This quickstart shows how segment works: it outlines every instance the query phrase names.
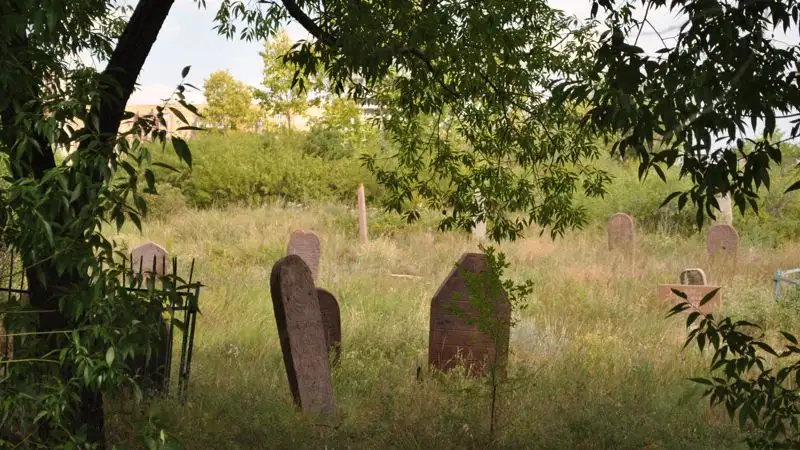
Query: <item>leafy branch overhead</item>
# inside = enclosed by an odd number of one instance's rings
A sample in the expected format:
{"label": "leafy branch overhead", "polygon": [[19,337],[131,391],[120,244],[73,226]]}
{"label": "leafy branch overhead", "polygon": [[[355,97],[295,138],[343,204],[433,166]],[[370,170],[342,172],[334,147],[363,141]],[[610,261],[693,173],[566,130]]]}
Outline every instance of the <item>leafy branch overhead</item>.
{"label": "leafy branch overhead", "polygon": [[[225,1],[218,12],[218,31],[232,36],[237,18],[249,25],[239,30],[244,39],[260,35],[270,21],[296,20],[315,38],[298,44],[287,56],[305,77],[322,68],[337,92],[347,92],[359,98],[376,97],[387,107],[383,122],[396,141],[396,148],[365,159],[367,165],[394,194],[387,206],[414,218],[421,203],[446,210],[443,227],[470,227],[476,216],[490,218],[493,238],[515,237],[529,224],[547,225],[554,234],[584,223],[586,214],[572,200],[578,189],[591,196],[602,195],[609,177],[590,163],[599,154],[592,137],[614,139],[614,153],[624,154],[631,148],[641,160],[640,177],[651,171],[665,179],[665,168],[680,164],[680,176],[690,178],[695,186],[671,198],[696,205],[698,225],[718,207],[715,195],[730,192],[739,209],[756,208],[757,189],[769,186],[769,165],[781,160],[780,138],[776,131],[776,117],[797,115],[800,99],[797,78],[798,47],[771,36],[777,31],[797,28],[798,2],[650,1],[632,2],[594,1],[593,16],[603,10],[608,31],[600,34],[595,21],[580,25],[542,1],[368,2],[282,0],[251,9],[236,1]],[[651,27],[646,12],[659,9],[680,11],[682,23],[677,38],[653,56],[636,46],[642,28]],[[760,127],[761,139],[748,139],[748,127]],[[786,139],[797,137],[797,120]],[[474,197],[480,191],[484,207]],[[384,164],[389,156],[397,165]]]}
{"label": "leafy branch overhead", "polygon": [[[770,188],[769,168],[772,163],[781,164],[781,143],[797,137],[800,126],[800,85],[797,74],[800,51],[797,43],[787,43],[779,37],[782,32],[797,33],[800,4],[794,0],[778,2],[742,2],[677,0],[670,2],[643,0],[619,4],[611,0],[594,0],[592,12],[605,11],[608,30],[601,35],[593,66],[594,77],[565,79],[556,89],[557,97],[589,106],[584,122],[594,130],[614,133],[616,140],[612,150],[620,154],[632,149],[640,158],[640,177],[651,169],[664,179],[664,169],[680,163],[680,174],[694,182],[691,190],[673,195],[682,207],[689,199],[696,205],[698,226],[719,207],[714,195],[728,193],[743,214],[748,205],[757,211],[757,192],[760,187]],[[680,15],[680,28],[674,40],[658,35],[664,46],[654,54],[648,54],[636,45],[642,30],[659,33],[647,19],[647,11],[668,9]],[[789,135],[783,136],[776,128],[777,118],[792,118]],[[758,139],[746,137],[758,129]]]}
{"label": "leafy branch overhead", "polygon": [[[578,128],[579,113],[572,106],[549,103],[547,93],[559,73],[571,73],[589,68],[573,56],[592,52],[588,29],[577,27],[575,21],[537,1],[495,1],[485,2],[425,3],[335,2],[272,3],[242,13],[237,2],[223,4],[219,31],[229,33],[235,19],[249,20],[250,28],[241,29],[242,37],[250,37],[261,19],[290,16],[306,27],[316,40],[298,43],[286,57],[306,77],[322,69],[334,93],[349,93],[359,99],[372,98],[382,105],[382,126],[396,144],[366,158],[365,163],[392,192],[386,206],[414,218],[425,205],[447,211],[442,228],[471,227],[476,216],[487,216],[492,222],[491,234],[497,238],[515,238],[530,224],[549,226],[554,234],[585,223],[585,211],[573,202],[573,194],[580,190],[592,195],[602,194],[607,175],[587,162],[599,154],[592,137]],[[484,197],[482,206],[476,199],[476,191]]]}

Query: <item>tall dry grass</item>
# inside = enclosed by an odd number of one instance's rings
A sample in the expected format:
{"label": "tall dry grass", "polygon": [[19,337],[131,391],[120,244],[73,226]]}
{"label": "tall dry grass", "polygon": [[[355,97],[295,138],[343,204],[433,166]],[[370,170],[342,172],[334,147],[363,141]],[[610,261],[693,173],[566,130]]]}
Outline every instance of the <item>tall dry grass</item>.
{"label": "tall dry grass", "polygon": [[[717,271],[707,258],[703,236],[639,235],[633,260],[609,254],[602,228],[571,233],[557,240],[537,236],[500,246],[513,265],[507,275],[516,280],[533,279],[536,288],[511,335],[510,380],[502,386],[500,431],[493,443],[488,436],[488,391],[483,383],[461,377],[426,374],[418,381],[415,370],[426,365],[430,297],[462,253],[478,247],[467,234],[437,232],[423,225],[372,238],[369,244],[359,245],[355,215],[345,207],[330,205],[306,208],[229,209],[224,211],[181,211],[147,223],[142,234],[127,228],[117,238],[131,247],[148,239],[160,243],[184,262],[197,258],[196,275],[206,286],[202,290],[188,405],[179,406],[167,400],[150,404],[154,418],[189,449],[310,448],[523,448],[640,449],[739,448],[742,437],[723,412],[710,409],[688,377],[705,374],[707,359],[693,349],[681,350],[686,333],[680,319],[664,319],[669,306],[655,298],[657,283],[677,283],[678,273],[686,267],[703,267],[713,282],[724,286],[724,313],[759,321],[772,329],[792,330],[799,315],[794,308],[773,303],[773,270],[795,266],[798,245],[764,251],[755,237],[743,236],[735,273]],[[321,237],[322,251],[318,285],[336,294],[341,306],[344,354],[332,376],[340,413],[322,425],[293,410],[269,294],[268,279],[272,264],[285,254],[288,235],[296,228],[312,229]],[[111,418],[112,441],[127,442],[137,415],[120,408]]]}

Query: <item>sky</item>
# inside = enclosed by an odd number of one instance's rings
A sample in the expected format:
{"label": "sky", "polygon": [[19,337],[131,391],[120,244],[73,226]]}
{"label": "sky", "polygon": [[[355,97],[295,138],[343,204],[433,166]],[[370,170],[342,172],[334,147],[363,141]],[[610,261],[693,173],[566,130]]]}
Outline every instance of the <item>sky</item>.
{"label": "sky", "polygon": [[[262,42],[245,42],[237,39],[229,40],[213,31],[213,20],[220,0],[207,0],[207,9],[201,9],[191,0],[177,0],[164,24],[158,39],[154,45],[140,75],[139,88],[131,97],[129,104],[153,104],[168,96],[180,80],[180,73],[183,66],[192,65],[188,81],[201,89],[204,81],[212,72],[228,69],[235,78],[255,87],[261,84],[263,64],[258,54],[263,48]],[[558,0],[550,2],[569,14],[573,14],[581,18],[588,17],[592,0]],[[668,29],[677,23],[669,14],[662,13],[655,15],[651,14],[649,18],[660,29]],[[654,32],[643,32],[640,42],[645,48],[656,49],[660,47]],[[309,36],[298,24],[289,24],[288,31],[292,38],[301,39]],[[200,92],[190,94],[189,100],[199,103],[205,102]]]}
{"label": "sky", "polygon": [[[221,0],[206,0],[207,8],[201,8],[192,0],[176,0],[156,42],[140,74],[138,89],[132,96],[128,104],[158,104],[171,93],[180,80],[181,68],[191,65],[188,81],[201,89],[204,82],[213,71],[228,70],[237,79],[253,87],[261,86],[263,64],[259,53],[263,48],[263,42],[245,42],[236,38],[229,40],[214,31],[214,17]],[[648,13],[648,20],[658,32],[645,28],[641,33],[638,43],[646,52],[654,52],[662,47],[658,33],[670,44],[682,22],[677,14],[671,13],[664,7]],[[551,5],[581,19],[590,17],[591,0],[548,0]],[[295,22],[288,26],[289,35],[296,40],[308,38],[308,33]],[[188,100],[193,103],[205,103],[203,92],[187,92]],[[791,38],[784,35],[775,36],[784,41],[796,43],[800,40],[799,30],[790,30]],[[787,131],[791,126],[789,120],[778,120],[778,127]],[[641,17],[644,11],[640,9],[637,14]],[[126,0],[132,4],[137,0]]]}

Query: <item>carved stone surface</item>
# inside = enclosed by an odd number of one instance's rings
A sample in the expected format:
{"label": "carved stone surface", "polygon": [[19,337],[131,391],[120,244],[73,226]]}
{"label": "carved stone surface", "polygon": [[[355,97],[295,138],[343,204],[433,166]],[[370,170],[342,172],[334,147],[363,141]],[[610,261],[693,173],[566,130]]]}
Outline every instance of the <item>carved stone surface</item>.
{"label": "carved stone surface", "polygon": [[329,292],[321,288],[317,288],[317,292],[325,337],[326,347],[329,353],[334,352],[333,364],[338,363],[342,350],[342,339],[340,310],[337,299]]}
{"label": "carved stone surface", "polygon": [[627,214],[622,213],[618,213],[611,216],[608,223],[608,246],[609,250],[622,249],[628,251],[632,250],[635,242],[635,231],[633,218]]}
{"label": "carved stone surface", "polygon": [[431,305],[429,347],[429,365],[439,370],[448,371],[463,362],[471,375],[484,375],[492,365],[496,364],[502,377],[505,372],[508,352],[510,323],[510,306],[506,294],[499,285],[495,284],[494,295],[494,311],[493,318],[499,329],[497,345],[490,335],[483,332],[466,321],[470,318],[479,318],[478,310],[470,303],[467,278],[487,271],[487,260],[485,254],[465,253],[434,295]]}
{"label": "carved stone surface", "polygon": [[737,231],[730,225],[721,224],[712,226],[709,230],[707,240],[707,245],[708,253],[712,258],[722,256],[722,257],[735,258],[738,249],[739,241],[739,237]]}
{"label": "carved stone surface", "polygon": [[[682,292],[688,296],[686,300],[692,305],[697,308],[700,302],[705,296],[719,287],[714,286],[681,285],[671,284],[658,285],[658,296],[663,299],[669,300],[676,304],[685,301],[685,300],[673,293],[672,289]],[[704,314],[712,313],[722,302],[722,292],[720,289],[710,301],[698,309]]]}
{"label": "carved stone surface", "polygon": [[270,278],[270,286],[280,342],[290,388],[296,405],[306,412],[322,415],[332,413],[335,408],[335,401],[331,379],[331,374],[319,301],[310,270],[301,257],[296,255],[288,255],[275,263]]}
{"label": "carved stone surface", "polygon": [[311,231],[297,230],[291,234],[288,245],[287,254],[294,254],[300,256],[312,272],[312,277],[316,282],[319,266],[321,249],[319,237]]}
{"label": "carved stone surface", "polygon": [[680,284],[685,285],[698,285],[702,286],[707,284],[707,279],[705,273],[702,269],[698,268],[689,268],[691,269],[686,269],[681,273],[679,278]]}
{"label": "carved stone surface", "polygon": [[158,276],[162,276],[170,271],[171,265],[168,252],[162,247],[152,242],[141,245],[133,249],[131,256],[132,262],[133,273],[138,275],[142,266],[141,271],[143,275],[154,273]]}

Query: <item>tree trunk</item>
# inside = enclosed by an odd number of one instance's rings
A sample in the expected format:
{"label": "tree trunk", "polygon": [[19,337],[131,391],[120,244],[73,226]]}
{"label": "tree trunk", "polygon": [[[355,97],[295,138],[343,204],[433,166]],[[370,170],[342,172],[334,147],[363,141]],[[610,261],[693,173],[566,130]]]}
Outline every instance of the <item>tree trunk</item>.
{"label": "tree trunk", "polygon": [[[99,117],[99,129],[90,131],[99,132],[106,145],[98,146],[109,160],[114,157],[114,144],[127,102],[134,89],[136,80],[167,16],[175,0],[140,0],[115,49],[104,72],[99,107],[94,107],[91,112]],[[82,285],[84,274],[75,272],[59,275],[55,262],[50,260],[34,261],[29,252],[22,248],[29,289],[29,300],[33,308],[39,310],[56,310],[38,314],[37,331],[65,330],[68,326],[67,317],[59,311],[59,300],[68,292]],[[72,423],[73,432],[85,426],[88,440],[101,448],[105,448],[103,402],[102,392],[84,387],[80,394],[80,405]],[[41,179],[48,171],[56,166],[51,143],[43,136],[35,136],[41,150],[19,149],[26,152],[16,159],[12,175],[17,180],[26,178]],[[0,138],[8,149],[13,149],[16,138],[13,125],[15,115],[14,104],[23,105],[36,98],[38,94],[36,90],[26,92],[31,98],[8,99],[0,113],[2,122]],[[45,337],[46,349],[59,349],[59,335],[53,334]],[[74,366],[65,365],[61,375],[66,381],[76,376]],[[59,230],[68,229],[69,217],[64,217],[52,227]],[[23,32],[17,45],[24,51],[29,42]],[[104,169],[101,164],[95,170],[95,179],[101,182]],[[85,139],[77,151],[87,151],[91,139]],[[42,437],[46,439],[51,430],[44,423],[41,429]],[[93,202],[93,198],[84,197],[77,205]],[[83,189],[84,195],[98,195],[93,190]],[[87,131],[92,125],[90,120],[85,126]]]}

